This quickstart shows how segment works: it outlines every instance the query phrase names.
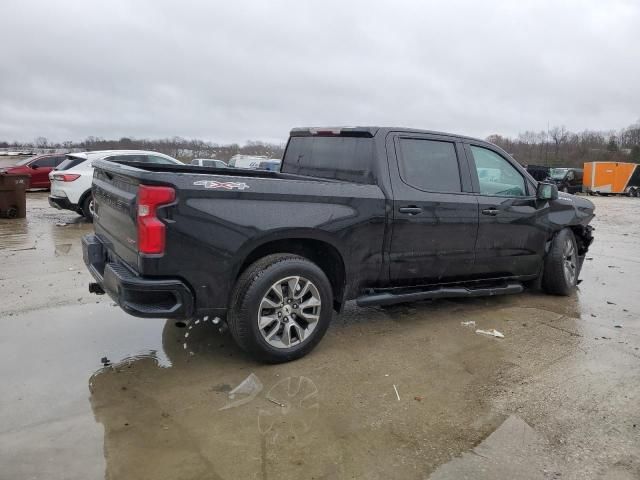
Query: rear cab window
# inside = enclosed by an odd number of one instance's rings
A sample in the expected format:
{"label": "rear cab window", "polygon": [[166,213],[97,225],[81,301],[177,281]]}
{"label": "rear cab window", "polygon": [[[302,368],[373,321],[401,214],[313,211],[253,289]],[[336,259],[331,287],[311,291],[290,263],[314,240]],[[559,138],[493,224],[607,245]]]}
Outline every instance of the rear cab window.
{"label": "rear cab window", "polygon": [[292,136],[289,141],[283,159],[280,172],[286,173],[340,180],[358,183],[375,184],[374,166],[374,143],[372,138],[364,137],[336,136]]}

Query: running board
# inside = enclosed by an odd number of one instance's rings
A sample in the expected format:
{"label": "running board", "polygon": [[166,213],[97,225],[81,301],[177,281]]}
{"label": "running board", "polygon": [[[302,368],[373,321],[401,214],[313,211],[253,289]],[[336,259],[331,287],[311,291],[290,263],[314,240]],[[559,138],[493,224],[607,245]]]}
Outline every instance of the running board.
{"label": "running board", "polygon": [[471,288],[459,286],[455,287],[444,287],[428,290],[413,291],[406,293],[392,293],[388,291],[359,296],[356,300],[357,305],[362,307],[371,306],[389,305],[397,303],[411,302],[428,299],[450,298],[463,297],[476,297],[502,295],[521,293],[523,289],[522,283],[508,283],[500,286],[492,287]]}

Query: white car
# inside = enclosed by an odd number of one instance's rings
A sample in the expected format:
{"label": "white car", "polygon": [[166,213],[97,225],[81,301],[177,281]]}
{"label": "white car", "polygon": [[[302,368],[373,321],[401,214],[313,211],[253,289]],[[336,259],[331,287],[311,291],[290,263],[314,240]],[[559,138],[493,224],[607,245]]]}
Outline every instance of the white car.
{"label": "white car", "polygon": [[50,172],[49,177],[51,185],[49,204],[58,209],[64,209],[74,211],[86,217],[88,221],[93,221],[93,199],[91,191],[93,176],[93,169],[92,162],[96,160],[105,160],[117,162],[133,162],[184,165],[180,161],[161,153],[149,151],[125,150],[109,150],[67,154],[66,159],[54,170]]}
{"label": "white car", "polygon": [[227,168],[227,164],[224,161],[216,159],[194,159],[191,161],[191,165],[218,168]]}

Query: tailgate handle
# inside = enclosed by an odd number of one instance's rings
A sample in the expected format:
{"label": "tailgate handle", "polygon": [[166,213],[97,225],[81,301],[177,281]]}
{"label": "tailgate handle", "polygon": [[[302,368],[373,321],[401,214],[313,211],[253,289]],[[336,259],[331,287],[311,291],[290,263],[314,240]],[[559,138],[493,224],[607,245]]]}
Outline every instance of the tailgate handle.
{"label": "tailgate handle", "polygon": [[422,212],[422,208],[417,206],[411,205],[412,206],[402,207],[399,208],[399,212],[405,214],[414,215],[418,214]]}
{"label": "tailgate handle", "polygon": [[484,215],[496,216],[499,212],[499,210],[495,208],[491,208],[487,209],[483,209],[481,213]]}

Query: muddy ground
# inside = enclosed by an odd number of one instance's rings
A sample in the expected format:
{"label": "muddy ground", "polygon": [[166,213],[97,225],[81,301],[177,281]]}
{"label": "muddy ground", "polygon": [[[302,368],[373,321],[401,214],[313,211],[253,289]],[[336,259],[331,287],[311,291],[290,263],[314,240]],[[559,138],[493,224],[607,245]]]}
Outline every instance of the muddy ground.
{"label": "muddy ground", "polygon": [[[72,213],[55,211],[46,204],[46,193],[29,193],[27,220],[0,220],[0,479],[21,479],[393,479],[557,479],[640,479],[640,199],[597,197],[596,239],[583,270],[579,291],[569,299],[533,292],[507,297],[415,303],[386,309],[349,306],[344,314],[336,317],[326,337],[309,357],[277,367],[257,364],[236,348],[227,334],[220,334],[210,321],[179,328],[171,320],[129,318],[107,298],[87,294],[88,275],[81,260],[80,238],[92,228]],[[505,334],[504,340],[481,335],[460,322],[475,321],[478,328],[494,328]],[[246,393],[229,393],[246,378]]]}

